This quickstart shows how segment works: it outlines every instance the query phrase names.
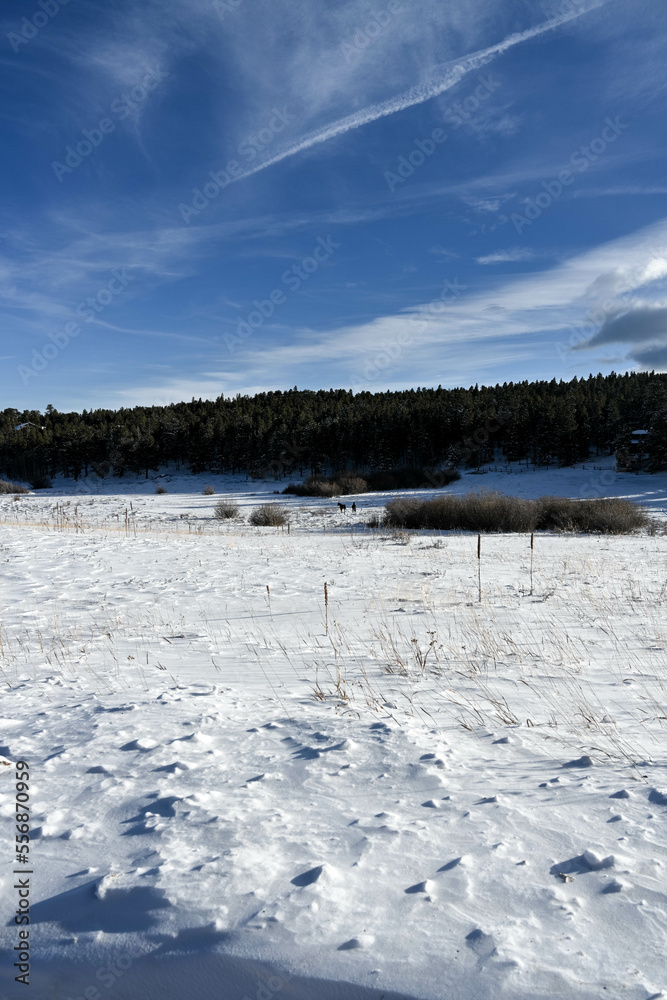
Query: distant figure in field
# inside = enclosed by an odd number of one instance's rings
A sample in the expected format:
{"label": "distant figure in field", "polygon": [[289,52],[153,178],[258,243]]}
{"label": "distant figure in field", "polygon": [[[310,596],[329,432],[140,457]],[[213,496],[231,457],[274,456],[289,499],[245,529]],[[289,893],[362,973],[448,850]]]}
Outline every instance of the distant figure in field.
{"label": "distant figure in field", "polygon": [[352,512],[356,513],[356,502],[353,502],[351,508]]}
{"label": "distant figure in field", "polygon": [[346,505],[339,502],[338,501],[338,505],[341,512],[345,512],[346,510]]}

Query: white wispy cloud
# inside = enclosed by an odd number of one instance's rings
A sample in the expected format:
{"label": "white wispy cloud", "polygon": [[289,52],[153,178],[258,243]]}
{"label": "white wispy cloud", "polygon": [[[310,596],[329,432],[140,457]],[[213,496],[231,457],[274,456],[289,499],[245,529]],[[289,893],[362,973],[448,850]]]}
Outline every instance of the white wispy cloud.
{"label": "white wispy cloud", "polygon": [[[133,387],[115,389],[110,401],[163,403],[182,398],[263,391],[271,387],[320,387],[324,369],[329,385],[384,390],[441,382],[446,385],[466,384],[470,381],[495,381],[499,365],[514,369],[552,350],[555,359],[559,347],[568,352],[567,335],[604,307],[610,318],[605,332],[588,346],[606,348],[611,342],[628,343],[633,347],[627,366],[666,367],[667,340],[660,331],[667,328],[667,300],[662,284],[667,274],[667,219],[658,224],[596,248],[543,271],[494,283],[481,290],[461,286],[457,296],[447,291],[444,302],[437,298],[366,322],[345,325],[329,330],[281,327],[281,337],[276,340],[274,327],[269,324],[231,354],[222,345],[218,350],[218,370],[209,369],[183,377],[173,373],[157,373]],[[606,353],[597,359],[606,363]]]}
{"label": "white wispy cloud", "polygon": [[458,258],[459,254],[451,250],[444,248],[439,245],[435,245],[430,248],[428,252],[444,261],[450,261]]}
{"label": "white wispy cloud", "polygon": [[484,265],[508,262],[519,262],[532,259],[535,255],[533,251],[527,248],[514,247],[509,249],[498,251],[494,253],[476,258],[477,262]]}
{"label": "white wispy cloud", "polygon": [[552,342],[555,356],[558,348],[568,351],[567,332],[579,326],[605,302],[608,310],[613,287],[624,291],[618,294],[618,310],[627,309],[627,295],[656,289],[667,271],[667,255],[660,248],[667,247],[667,219],[655,225],[572,258],[544,271],[518,277],[478,292],[463,288],[457,296],[446,290],[445,302],[437,298],[397,313],[379,316],[371,321],[323,332],[309,329],[295,330],[288,344],[262,343],[261,351],[251,342],[239,354],[237,363],[248,379],[260,383],[273,371],[278,381],[289,373],[306,372],[324,364],[329,372],[338,374],[337,384],[368,383],[367,372],[406,377],[413,384],[432,384],[434,372],[447,371],[454,385],[476,366],[481,371],[488,371],[490,358],[518,359],[526,355],[526,342],[534,342],[532,357],[545,351],[544,337]]}
{"label": "white wispy cloud", "polygon": [[360,110],[309,133],[256,166],[245,171],[238,179],[252,175],[299,153],[382,118],[395,114],[439,96],[454,87],[468,74],[483,68],[493,60],[516,46],[553,30],[605,4],[609,0],[593,0],[576,8],[572,8],[529,29],[511,34],[500,42],[437,68],[429,78],[393,97]]}

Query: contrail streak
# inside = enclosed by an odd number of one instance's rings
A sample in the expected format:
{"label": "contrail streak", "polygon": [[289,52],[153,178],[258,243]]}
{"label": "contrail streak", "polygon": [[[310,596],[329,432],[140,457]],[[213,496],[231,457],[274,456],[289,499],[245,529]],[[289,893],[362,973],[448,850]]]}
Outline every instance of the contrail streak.
{"label": "contrail streak", "polygon": [[556,28],[604,4],[607,0],[599,0],[584,7],[550,19],[532,28],[511,35],[495,45],[472,54],[454,63],[450,63],[436,71],[430,80],[421,83],[398,95],[341,119],[308,134],[296,143],[280,151],[275,155],[236,178],[238,180],[250,176],[300,152],[381,118],[386,117],[436,97],[455,86],[468,73],[479,69],[497,57],[515,46]]}

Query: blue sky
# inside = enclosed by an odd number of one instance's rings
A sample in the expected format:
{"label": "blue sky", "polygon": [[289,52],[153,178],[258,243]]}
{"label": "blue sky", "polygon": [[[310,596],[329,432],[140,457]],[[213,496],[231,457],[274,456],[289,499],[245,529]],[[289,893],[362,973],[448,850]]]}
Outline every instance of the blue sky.
{"label": "blue sky", "polygon": [[0,221],[0,406],[76,409],[161,403],[294,387],[381,390],[440,384],[447,387],[640,369],[667,370],[667,180],[663,153],[667,82],[664,71],[667,10],[660,0],[249,0],[4,0],[1,13],[2,217]]}

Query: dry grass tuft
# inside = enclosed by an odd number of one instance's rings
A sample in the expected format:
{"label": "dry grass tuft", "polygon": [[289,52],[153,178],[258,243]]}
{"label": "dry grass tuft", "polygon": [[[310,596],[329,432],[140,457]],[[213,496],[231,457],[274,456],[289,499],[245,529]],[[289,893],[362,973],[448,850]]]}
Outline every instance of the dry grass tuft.
{"label": "dry grass tuft", "polygon": [[215,505],[213,515],[216,519],[223,520],[236,518],[239,516],[240,512],[238,504],[234,501],[228,500],[220,500]]}
{"label": "dry grass tuft", "polygon": [[15,494],[26,494],[30,491],[25,487],[15,483],[3,480],[0,480],[0,495]]}
{"label": "dry grass tuft", "polygon": [[288,522],[288,515],[285,508],[277,504],[270,503],[268,504],[263,504],[252,512],[249,519],[251,524],[255,526],[285,526]]}

